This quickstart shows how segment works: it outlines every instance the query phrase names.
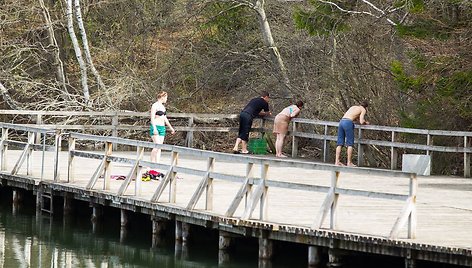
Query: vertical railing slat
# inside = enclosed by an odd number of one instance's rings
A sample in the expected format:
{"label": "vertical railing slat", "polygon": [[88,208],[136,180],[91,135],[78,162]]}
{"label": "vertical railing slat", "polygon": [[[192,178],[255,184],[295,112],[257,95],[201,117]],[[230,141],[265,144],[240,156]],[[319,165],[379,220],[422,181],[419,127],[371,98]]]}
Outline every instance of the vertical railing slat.
{"label": "vertical railing slat", "polygon": [[[207,180],[206,191],[206,200],[205,209],[208,210],[213,210],[213,178],[209,175]],[[210,173],[214,171],[214,168],[215,158],[211,157],[208,159],[207,168],[207,172]]]}
{"label": "vertical railing slat", "polygon": [[298,153],[298,140],[295,133],[297,132],[297,124],[296,122],[292,122],[292,157],[297,157]]}
{"label": "vertical railing slat", "polygon": [[268,173],[269,165],[267,164],[262,164],[261,167],[261,178],[263,186],[263,190],[262,193],[260,200],[260,220],[267,220],[268,208],[268,187],[266,186],[266,182]]}
{"label": "vertical railing slat", "polygon": [[54,172],[53,179],[55,182],[59,182],[60,178],[60,173],[59,166],[60,158],[59,160],[60,155],[62,139],[62,134],[60,130],[56,130],[55,137],[55,148],[54,167]]}
{"label": "vertical railing slat", "polygon": [[464,136],[464,177],[471,177],[471,153],[468,153],[465,151],[466,149],[471,147],[472,142],[472,138],[468,139],[468,137],[466,136]]}
{"label": "vertical railing slat", "polygon": [[337,207],[339,196],[339,195],[336,191],[339,179],[339,173],[338,171],[334,171],[333,173],[332,171],[331,184],[332,190],[334,194],[333,203],[332,201],[330,212],[330,229],[335,230],[337,227]]}
{"label": "vertical railing slat", "polygon": [[[397,164],[398,158],[398,153],[396,147],[392,145],[391,148],[391,170],[396,170],[397,168],[398,162]],[[391,142],[393,143],[396,141],[395,132],[396,131],[392,131],[391,134]]]}
{"label": "vertical railing slat", "polygon": [[358,160],[357,165],[360,167],[364,165],[364,153],[363,146],[365,145],[361,144],[362,138],[362,130],[360,127],[358,130]]}
{"label": "vertical railing slat", "polygon": [[113,144],[110,142],[105,142],[105,152],[104,159],[105,157],[104,168],[104,173],[103,190],[109,190],[110,188],[111,167],[111,163],[108,159],[108,156],[112,155],[113,148]]}
{"label": "vertical railing slat", "polygon": [[68,158],[68,182],[73,183],[75,182],[75,171],[74,158],[73,152],[75,151],[76,143],[76,139],[71,137],[69,137],[68,142],[69,140],[68,149],[69,153]]}
{"label": "vertical railing slat", "polygon": [[1,169],[2,171],[6,171],[7,167],[7,158],[8,142],[7,144],[9,129],[7,128],[2,128],[2,137],[0,149],[1,150],[0,154],[1,160]]}
{"label": "vertical railing slat", "polygon": [[[187,147],[192,148],[193,148],[194,140],[194,135],[193,130],[189,130],[187,133],[186,139],[186,143]],[[190,116],[188,122],[188,127],[192,128],[194,125],[194,117],[192,116]]]}
{"label": "vertical railing slat", "polygon": [[329,151],[329,144],[327,139],[326,138],[327,134],[328,135],[328,124],[324,125],[324,135],[325,137],[323,139],[323,162],[327,162],[328,161]]}
{"label": "vertical railing slat", "polygon": [[412,174],[410,178],[409,189],[409,195],[411,199],[410,199],[412,203],[412,207],[408,220],[408,239],[412,239],[416,238],[417,218],[416,207],[416,198],[418,186],[418,182],[417,179],[416,174]]}

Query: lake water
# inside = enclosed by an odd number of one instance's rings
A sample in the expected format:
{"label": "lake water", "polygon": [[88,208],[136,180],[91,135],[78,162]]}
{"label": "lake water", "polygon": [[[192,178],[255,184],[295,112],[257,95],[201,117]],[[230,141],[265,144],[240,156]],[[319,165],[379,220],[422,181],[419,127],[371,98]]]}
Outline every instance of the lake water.
{"label": "lake water", "polygon": [[[118,209],[109,209],[95,226],[90,221],[91,209],[87,203],[77,204],[72,216],[37,214],[32,196],[24,199],[20,207],[14,209],[11,200],[11,191],[6,191],[0,187],[0,268],[33,267],[152,267],[272,267],[307,267],[307,246],[278,242],[274,244],[274,258],[272,263],[258,263],[258,244],[256,239],[245,238],[237,240],[227,262],[219,264],[218,237],[217,230],[210,231],[194,226],[191,230],[190,241],[184,245],[175,242],[173,226],[169,226],[160,240],[159,245],[152,247],[152,230],[149,216],[137,214],[130,218],[127,234],[120,236],[120,214]],[[353,268],[384,267],[382,268],[405,267],[404,262],[401,258],[351,254],[343,257],[343,267]],[[418,262],[417,267],[453,267]],[[323,260],[323,268],[328,260]]]}

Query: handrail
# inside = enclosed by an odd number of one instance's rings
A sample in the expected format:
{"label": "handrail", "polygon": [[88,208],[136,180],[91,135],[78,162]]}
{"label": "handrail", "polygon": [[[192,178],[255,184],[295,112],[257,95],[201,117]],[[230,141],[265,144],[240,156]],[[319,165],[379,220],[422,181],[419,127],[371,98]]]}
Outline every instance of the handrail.
{"label": "handrail", "polygon": [[[387,126],[367,125],[355,125],[358,133],[356,141],[358,145],[358,166],[364,165],[364,147],[368,145],[374,145],[390,148],[390,167],[393,171],[398,168],[398,156],[397,149],[408,149],[425,151],[429,156],[434,152],[463,153],[464,165],[464,177],[471,177],[472,132],[462,131],[430,130]],[[64,111],[33,111],[11,110],[0,110],[0,115],[28,115],[37,116],[36,122],[36,126],[43,128],[48,128],[66,130],[111,130],[113,136],[118,136],[118,131],[123,130],[136,130],[145,131],[148,126],[139,126],[120,124],[118,120],[122,117],[133,117],[146,118],[150,115],[146,112],[116,111],[94,112]],[[329,156],[329,142],[336,141],[336,136],[329,134],[329,129],[337,128],[338,122],[300,118],[294,118],[292,121],[293,129],[287,133],[293,138],[292,147],[292,156],[298,156],[298,138],[307,138],[323,141],[323,161],[327,163]],[[189,148],[193,146],[193,132],[198,131],[207,132],[237,132],[237,126],[214,127],[202,126],[197,126],[198,119],[205,122],[214,120],[229,119],[236,119],[240,115],[234,114],[208,114],[186,113],[169,113],[169,118],[180,119],[188,119],[188,126],[175,126],[176,130],[187,132],[186,144]],[[51,125],[43,124],[42,116],[93,116],[110,117],[111,121],[111,125]],[[433,136],[458,137],[463,137],[463,145],[459,146],[442,146],[433,144]],[[401,134],[408,134],[425,135],[426,144],[399,142],[397,136]],[[365,131],[376,131],[385,132],[391,137],[387,140],[369,139],[362,137]],[[320,126],[324,128],[324,133],[320,134],[300,131],[299,126],[304,124]],[[263,127],[261,128],[253,128],[252,131],[257,132],[271,132],[271,130]],[[273,121],[274,117],[267,117],[262,120]],[[32,127],[32,124],[28,124],[27,127]]]}
{"label": "handrail", "polygon": [[[147,202],[161,203],[160,198],[167,188],[169,196],[168,202],[175,203],[177,182],[176,173],[182,173],[200,176],[202,179],[187,206],[186,210],[193,210],[205,191],[206,198],[205,211],[212,213],[213,192],[205,189],[213,189],[213,180],[223,180],[242,184],[228,208],[226,214],[222,217],[236,217],[242,220],[250,220],[257,205],[260,209],[258,220],[266,221],[269,204],[267,198],[268,190],[273,187],[326,193],[325,199],[321,206],[312,228],[317,229],[321,228],[325,218],[329,217],[329,229],[336,230],[336,209],[340,195],[346,195],[393,200],[399,200],[404,202],[404,208],[396,220],[389,235],[390,238],[396,238],[404,225],[408,223],[408,238],[415,238],[416,232],[416,204],[417,180],[415,174],[406,172],[367,168],[356,168],[332,165],[292,159],[271,159],[266,157],[237,155],[203,150],[173,145],[159,144],[136,140],[77,133],[65,133],[55,132],[54,145],[56,149],[54,156],[54,168],[53,182],[74,184],[74,157],[81,157],[99,160],[100,163],[84,189],[91,191],[106,191],[117,196],[122,196],[134,179],[135,183],[134,197],[142,199],[140,178],[144,167],[167,169],[166,176],[160,181],[151,198]],[[384,176],[388,179],[397,178],[407,178],[410,182],[408,194],[401,194],[386,192],[343,188],[338,185],[340,173],[350,173],[368,176]],[[268,176],[269,167],[297,168],[327,171],[331,173],[331,186],[271,180]],[[34,148],[34,135],[38,133],[50,133],[51,130],[0,123],[3,130],[1,152],[2,161],[7,158],[7,151],[3,146],[9,143],[7,132],[11,129],[28,133],[28,142],[24,144],[24,149],[20,157],[10,174],[15,175],[20,174],[20,168],[26,157],[30,157]],[[130,165],[131,169],[127,177],[121,184],[117,192],[111,192],[111,162],[126,163]],[[215,160],[246,164],[247,175],[243,177],[213,170]],[[171,152],[171,163],[167,164],[147,162],[142,159],[145,148],[158,148]],[[60,150],[62,141],[64,136],[68,137],[68,169],[67,180],[61,179],[59,175]],[[76,149],[76,140],[81,140],[105,143],[105,149],[102,153],[92,152],[84,152]],[[206,170],[199,169],[192,166],[183,166],[178,162],[180,155],[201,159],[206,159],[208,163]],[[113,143],[135,147],[137,151],[136,158],[125,157],[113,155]],[[248,202],[242,215],[238,216],[234,215],[236,209],[240,204],[244,196],[249,197]],[[260,177],[251,175],[255,165],[261,165]],[[26,175],[34,181],[34,175],[28,166]],[[98,190],[96,185],[103,174],[103,185]],[[1,172],[8,172],[3,164]],[[42,170],[44,170],[45,163],[43,157]],[[248,191],[251,186],[256,189]]]}
{"label": "handrail", "polygon": [[[169,202],[174,203],[176,199],[176,174],[181,173],[194,175],[202,177],[200,184],[194,193],[186,208],[190,210],[194,209],[195,205],[202,196],[205,189],[212,188],[211,184],[214,179],[243,183],[240,190],[232,202],[225,216],[234,217],[235,208],[239,205],[243,196],[249,194],[247,191],[248,187],[255,187],[244,212],[239,218],[243,220],[250,219],[258,203],[261,209],[259,219],[263,221],[267,219],[268,204],[266,198],[268,189],[274,187],[328,193],[312,228],[321,229],[325,217],[330,217],[330,229],[336,230],[336,206],[339,195],[347,195],[404,201],[405,204],[390,233],[389,238],[397,238],[401,228],[408,222],[408,238],[414,238],[416,233],[416,198],[417,180],[415,174],[406,172],[367,168],[356,168],[304,161],[292,159],[271,159],[266,157],[237,155],[203,150],[173,145],[157,144],[135,140],[78,133],[70,133],[69,138],[75,144],[75,139],[105,143],[105,153],[90,153],[74,150],[69,150],[69,166],[73,166],[73,157],[81,157],[99,159],[101,163],[87,185],[86,189],[93,191],[99,174],[105,174],[102,190],[109,191],[110,173],[110,165],[106,164],[112,162],[126,163],[132,166],[130,173],[122,184],[117,194],[122,195],[130,184],[133,178],[140,178],[142,169],[146,167],[163,169],[167,170],[166,175],[160,182],[152,197],[149,201],[158,203],[166,187],[169,186]],[[389,178],[408,178],[410,181],[409,194],[400,194],[344,188],[338,186],[340,172],[345,173],[361,174],[368,176],[385,176]],[[298,168],[327,171],[332,173],[331,186],[316,185],[283,181],[274,181],[267,177],[267,170],[271,167]],[[114,156],[110,149],[112,143],[136,147],[140,152],[145,148],[158,148],[171,152],[171,164],[154,163],[143,161],[140,157],[136,159],[125,157]],[[261,166],[261,177],[253,177],[249,175],[245,177],[213,171],[213,165],[215,161],[225,161],[233,163],[244,163],[250,171],[256,164]],[[181,166],[177,163],[181,154],[189,157],[208,160],[207,170]],[[212,203],[212,192],[206,192],[206,210],[211,211]],[[141,191],[139,187],[135,191],[135,196],[139,197]],[[69,174],[73,174],[73,169],[69,169]]]}

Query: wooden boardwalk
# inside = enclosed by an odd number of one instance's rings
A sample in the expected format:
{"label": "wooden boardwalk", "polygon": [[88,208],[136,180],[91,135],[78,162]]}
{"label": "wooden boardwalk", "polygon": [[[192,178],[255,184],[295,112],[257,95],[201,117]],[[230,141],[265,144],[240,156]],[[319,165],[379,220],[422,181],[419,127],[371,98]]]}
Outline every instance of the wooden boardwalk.
{"label": "wooden boardwalk", "polygon": [[[406,228],[401,233],[398,240],[412,243],[459,249],[472,250],[472,180],[459,177],[425,176],[418,177],[417,208],[417,231],[415,239],[406,239]],[[403,206],[403,201],[375,199],[353,196],[341,196],[338,201],[337,219],[337,232],[349,233],[359,235],[387,238],[391,229]],[[322,193],[280,188],[268,188],[268,204],[270,204],[266,221],[273,224],[309,228],[313,225],[326,194]],[[408,180],[402,178],[360,175],[347,173],[341,173],[338,186],[352,189],[393,193],[404,193],[408,188]],[[276,181],[287,181],[297,183],[330,186],[330,172],[297,168],[271,167],[268,171],[267,178]],[[55,184],[84,190],[101,160],[97,159],[75,158],[75,183],[66,183],[68,162],[63,160],[68,158],[68,152],[60,152],[60,170],[61,182]],[[159,204],[185,209],[202,178],[200,176],[177,173],[176,203],[170,204],[168,195],[164,194],[159,199]],[[223,216],[240,187],[242,183],[219,180],[213,180],[213,209],[207,213]],[[215,163],[213,171],[245,177],[246,167],[241,163],[223,161]],[[142,194],[139,198],[133,196],[135,181],[128,188],[124,196],[148,202],[158,186],[158,181],[142,182]],[[207,164],[206,160],[193,157],[179,157],[179,166],[196,168],[205,171]],[[106,191],[100,189],[103,179],[99,179],[94,187],[94,191],[115,195],[124,181],[111,180],[110,189]],[[32,157],[33,175],[39,178],[41,171],[42,152],[34,152]],[[127,175],[132,166],[127,164],[112,163],[112,175]],[[7,164],[7,170],[11,170],[22,152],[18,150],[9,150]],[[54,161],[54,152],[45,152],[45,162],[52,166]],[[113,155],[131,158],[135,157],[136,152],[114,152]],[[205,200],[201,197],[194,210],[204,212]],[[52,169],[46,166],[43,177],[50,181],[53,175]],[[238,219],[243,213],[244,205],[240,205],[233,216]],[[165,152],[161,159],[163,163],[170,163],[170,155]],[[328,226],[329,222],[325,219],[322,229]],[[144,159],[149,159],[149,152],[145,152]],[[25,166],[18,173],[26,173]],[[37,185],[40,179],[35,179]]]}
{"label": "wooden boardwalk", "polygon": [[[93,217],[101,205],[121,209],[121,221],[126,222],[127,210],[150,215],[153,226],[157,228],[160,221],[175,221],[176,230],[194,224],[220,231],[220,250],[224,250],[230,236],[254,237],[259,239],[259,257],[263,259],[271,256],[272,241],[285,241],[309,245],[309,264],[317,258],[320,247],[328,248],[334,258],[336,250],[364,252],[405,258],[407,267],[414,267],[411,261],[422,260],[472,266],[472,180],[455,177],[417,177],[414,173],[359,167],[342,167],[300,159],[279,159],[269,156],[250,156],[222,153],[169,145],[157,145],[149,142],[58,131],[3,123],[0,147],[0,185],[13,187],[15,200],[16,189],[23,188],[37,195],[37,206],[42,205],[43,197],[58,196],[64,198],[64,207],[73,199],[89,202],[93,209]],[[151,168],[167,174],[163,179],[144,182],[139,179],[144,170]],[[160,148],[164,151],[159,164],[149,162],[151,148]],[[116,145],[137,149],[133,152],[113,151]],[[97,144],[102,150],[86,151],[86,145]],[[110,179],[118,175],[125,175],[127,180]],[[66,137],[68,151],[59,150],[65,143]],[[464,160],[470,158],[464,153]],[[184,237],[182,230],[177,233]]]}

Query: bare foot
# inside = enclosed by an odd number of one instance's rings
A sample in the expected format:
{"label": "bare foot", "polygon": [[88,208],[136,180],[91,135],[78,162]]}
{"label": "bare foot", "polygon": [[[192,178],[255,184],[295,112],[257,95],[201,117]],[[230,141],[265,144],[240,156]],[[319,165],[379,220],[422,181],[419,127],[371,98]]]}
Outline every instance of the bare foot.
{"label": "bare foot", "polygon": [[346,165],[341,162],[339,162],[334,164],[337,166],[344,166]]}
{"label": "bare foot", "polygon": [[279,155],[276,155],[276,157],[285,158],[287,158],[287,156],[283,154]]}
{"label": "bare foot", "polygon": [[348,166],[351,167],[358,167],[356,165],[352,163],[348,163]]}

